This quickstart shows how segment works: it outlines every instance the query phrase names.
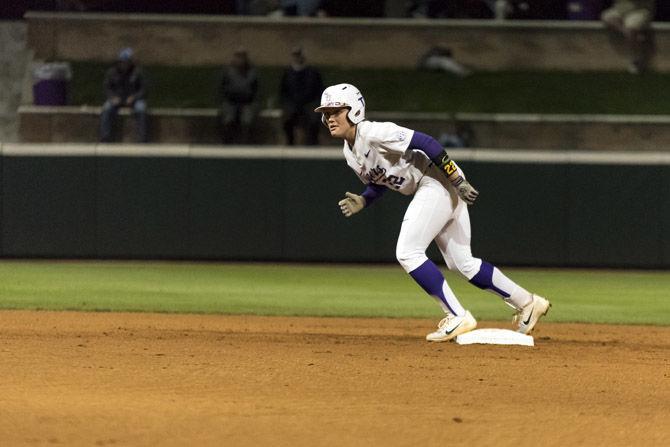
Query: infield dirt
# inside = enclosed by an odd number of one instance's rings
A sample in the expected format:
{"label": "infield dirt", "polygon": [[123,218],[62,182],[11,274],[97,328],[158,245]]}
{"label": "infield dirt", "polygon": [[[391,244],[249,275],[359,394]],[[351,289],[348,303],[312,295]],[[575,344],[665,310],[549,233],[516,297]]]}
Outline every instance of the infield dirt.
{"label": "infield dirt", "polygon": [[[550,446],[555,445],[670,445],[670,327],[540,324],[535,334],[536,347],[478,346],[427,343],[422,339],[436,324],[434,320],[247,317],[189,315],[0,311],[0,446],[64,445],[69,446],[252,446],[383,445],[387,446],[478,445]],[[503,323],[483,323],[479,327],[510,327]]]}

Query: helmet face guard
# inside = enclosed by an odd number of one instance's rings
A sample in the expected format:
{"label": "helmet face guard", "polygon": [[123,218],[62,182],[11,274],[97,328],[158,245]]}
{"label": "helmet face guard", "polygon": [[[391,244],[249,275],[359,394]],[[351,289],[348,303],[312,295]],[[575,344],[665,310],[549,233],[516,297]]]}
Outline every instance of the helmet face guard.
{"label": "helmet face guard", "polygon": [[348,108],[347,118],[355,125],[365,119],[365,101],[359,90],[354,86],[350,84],[339,84],[328,87],[324,91],[321,98],[321,105],[314,110],[322,113],[322,121],[327,127],[327,123],[323,111],[329,109],[333,109]]}

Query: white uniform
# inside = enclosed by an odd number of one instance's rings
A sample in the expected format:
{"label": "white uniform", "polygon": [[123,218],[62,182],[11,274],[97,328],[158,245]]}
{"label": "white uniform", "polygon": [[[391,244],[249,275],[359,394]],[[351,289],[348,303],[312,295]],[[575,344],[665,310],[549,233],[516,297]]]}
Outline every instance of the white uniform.
{"label": "white uniform", "polygon": [[[322,94],[321,105],[314,110],[323,113],[322,120],[327,126],[333,119],[331,114],[328,119],[326,114],[347,108],[347,121],[357,127],[353,147],[345,140],[343,151],[348,164],[364,184],[380,185],[407,195],[414,195],[403,220],[396,248],[396,255],[401,265],[427,293],[437,299],[447,316],[440,324],[438,331],[427,336],[430,341],[446,341],[476,326],[476,322],[470,313],[465,311],[435,264],[426,257],[425,252],[431,241],[435,241],[449,268],[461,272],[473,285],[497,294],[516,309],[530,309],[527,322],[519,328],[532,328],[538,319],[532,320],[534,305],[527,308],[527,304],[536,302],[530,293],[509,279],[493,265],[472,256],[470,246],[470,222],[466,204],[444,174],[421,149],[408,149],[415,131],[388,122],[382,123],[365,121],[365,101],[359,90],[351,84],[338,84],[327,88]],[[348,192],[347,197],[338,203],[347,217],[361,210],[364,199]],[[478,192],[467,183],[461,170],[455,166],[459,174],[459,190],[470,203],[476,199]],[[436,145],[426,135],[419,135],[415,142],[433,152]],[[537,308],[545,313],[549,304],[545,301],[545,308]],[[364,198],[371,199],[375,195],[364,193]]]}
{"label": "white uniform", "polygon": [[345,140],[343,151],[347,162],[364,184],[372,183],[385,186],[406,195],[410,195],[415,193],[422,178],[426,175],[433,178],[448,188],[450,183],[422,150],[407,150],[413,135],[415,131],[389,122],[376,122],[364,121],[358,124],[355,143],[352,149]]}
{"label": "white uniform", "polygon": [[467,206],[459,197],[444,175],[421,150],[407,150],[414,131],[389,122],[376,122],[364,121],[358,124],[354,146],[350,148],[345,140],[343,151],[348,164],[365,184],[371,183],[382,185],[407,195],[416,194],[405,213],[396,250],[397,259],[407,272],[411,272],[427,260],[425,252],[431,241],[435,240],[449,268],[458,270],[470,279],[478,272],[481,260],[472,257],[470,246],[470,224]]}

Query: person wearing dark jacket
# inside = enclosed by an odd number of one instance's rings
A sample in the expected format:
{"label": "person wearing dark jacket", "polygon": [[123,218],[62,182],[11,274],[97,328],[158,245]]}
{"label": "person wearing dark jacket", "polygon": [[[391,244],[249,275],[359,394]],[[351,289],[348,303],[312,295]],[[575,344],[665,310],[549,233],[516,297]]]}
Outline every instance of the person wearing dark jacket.
{"label": "person wearing dark jacket", "polygon": [[144,143],[148,141],[148,133],[146,112],[147,106],[145,97],[146,93],[146,84],[144,76],[140,67],[136,65],[133,59],[133,50],[125,47],[119,54],[117,61],[106,73],[104,81],[104,91],[107,99],[102,108],[100,132],[100,142],[112,142],[113,125],[119,109],[123,107],[132,107],[135,118],[138,142]]}
{"label": "person wearing dark jacket", "polygon": [[282,110],[283,126],[286,137],[286,144],[295,145],[295,128],[300,125],[305,129],[305,145],[317,145],[319,132],[321,124],[319,116],[314,116],[312,110],[319,104],[323,85],[321,74],[316,68],[307,65],[305,57],[301,48],[297,47],[292,50],[292,63],[285,71],[281,80],[280,93],[280,98]]}
{"label": "person wearing dark jacket", "polygon": [[601,19],[608,29],[613,43],[618,44],[622,38],[630,58],[628,69],[629,73],[638,74],[646,71],[649,67],[655,51],[655,43],[651,24],[654,18],[656,7],[656,0],[615,0],[612,6],[602,12]]}
{"label": "person wearing dark jacket", "polygon": [[258,72],[250,61],[246,50],[241,48],[235,51],[231,65],[224,68],[220,86],[222,99],[221,121],[222,129],[222,143],[228,143],[238,142],[247,145],[250,141],[257,115]]}

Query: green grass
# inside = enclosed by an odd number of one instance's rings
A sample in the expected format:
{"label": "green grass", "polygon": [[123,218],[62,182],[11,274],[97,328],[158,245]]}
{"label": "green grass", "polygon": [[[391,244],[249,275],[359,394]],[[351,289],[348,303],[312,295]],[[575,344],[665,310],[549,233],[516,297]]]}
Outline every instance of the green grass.
{"label": "green grass", "polygon": [[[398,266],[334,265],[215,264],[202,263],[5,261],[0,263],[0,308],[99,311],[133,311],[275,315],[370,317],[440,317],[440,310],[436,303],[424,294]],[[548,321],[619,323],[670,325],[670,272],[574,270],[548,269],[505,269],[509,276],[525,286],[550,298],[555,303]],[[460,299],[478,318],[498,320],[510,318],[511,310],[496,297],[473,287],[462,278],[449,273],[447,277]]]}
{"label": "green grass", "polygon": [[[572,113],[633,114],[670,114],[670,74],[651,73],[636,77],[624,72],[482,72],[465,79],[460,79],[446,74],[412,70],[388,69],[383,70],[324,67],[322,71],[325,84],[352,82],[364,92],[370,110],[378,111],[475,112],[500,113]],[[217,107],[216,94],[220,67],[208,66],[187,67],[167,66],[147,66],[146,70],[150,84],[149,93],[150,105],[154,107]],[[88,62],[77,62],[73,64],[72,104],[100,105],[103,101],[102,82],[107,64]],[[277,93],[282,67],[260,67],[260,91],[263,107],[277,107]]]}

